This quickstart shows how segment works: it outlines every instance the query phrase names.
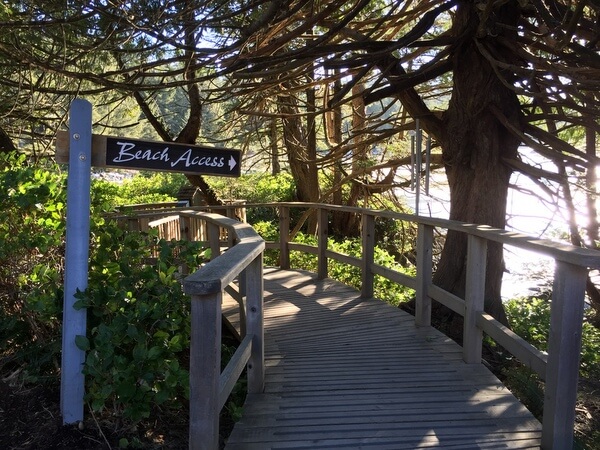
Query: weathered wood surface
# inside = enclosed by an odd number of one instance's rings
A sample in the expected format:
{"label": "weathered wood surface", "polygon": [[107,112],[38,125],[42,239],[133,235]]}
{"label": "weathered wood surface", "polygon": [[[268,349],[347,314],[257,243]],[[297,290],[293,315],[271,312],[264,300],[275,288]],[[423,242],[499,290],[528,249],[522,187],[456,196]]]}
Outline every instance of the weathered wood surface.
{"label": "weathered wood surface", "polygon": [[[540,448],[541,425],[482,364],[464,364],[461,348],[442,334],[431,328],[415,328],[413,317],[381,301],[361,299],[358,291],[328,279],[318,281],[316,275],[305,272],[267,269],[265,273],[265,346],[266,376],[264,393],[248,395],[241,421],[237,423],[227,443],[226,450],[305,449],[396,449],[436,448],[453,449]],[[225,303],[222,308],[231,321],[235,322],[234,304]]]}

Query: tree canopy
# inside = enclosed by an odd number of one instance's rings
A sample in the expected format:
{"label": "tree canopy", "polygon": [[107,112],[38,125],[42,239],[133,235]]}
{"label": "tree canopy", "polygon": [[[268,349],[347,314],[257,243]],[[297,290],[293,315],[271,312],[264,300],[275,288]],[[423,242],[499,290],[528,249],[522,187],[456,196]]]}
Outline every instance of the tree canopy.
{"label": "tree canopy", "polygon": [[[29,0],[4,3],[0,8],[0,81],[2,100],[1,136],[43,142],[64,124],[69,101],[76,96],[92,97],[103,113],[97,123],[123,127],[145,121],[161,139],[184,142],[233,140],[243,146],[254,140],[274,167],[284,155],[290,170],[298,182],[300,200],[356,203],[361,197],[395,186],[394,169],[406,161],[403,154],[389,151],[417,119],[431,138],[445,169],[451,194],[450,218],[504,228],[506,221],[506,199],[512,172],[520,171],[543,187],[556,182],[569,206],[573,179],[587,190],[589,219],[583,235],[573,222],[572,242],[594,248],[598,246],[596,167],[599,163],[596,148],[598,101],[600,82],[600,7],[595,1],[545,0],[349,0],[285,0],[215,1],[185,0],[132,2],[96,0],[90,2]],[[454,293],[463,291],[466,244],[461,236],[449,234],[434,281]],[[503,321],[499,292],[503,267],[501,246],[489,248],[486,308]],[[169,121],[161,97],[166,92],[177,92],[184,98],[183,121]],[[553,162],[555,170],[542,169],[520,157],[523,144]],[[207,109],[221,107],[210,136],[203,136]],[[317,176],[324,168],[331,172],[333,189],[322,191]],[[384,148],[380,161],[373,160],[373,148]],[[209,190],[201,176],[191,180]],[[341,186],[351,184],[343,198]]]}

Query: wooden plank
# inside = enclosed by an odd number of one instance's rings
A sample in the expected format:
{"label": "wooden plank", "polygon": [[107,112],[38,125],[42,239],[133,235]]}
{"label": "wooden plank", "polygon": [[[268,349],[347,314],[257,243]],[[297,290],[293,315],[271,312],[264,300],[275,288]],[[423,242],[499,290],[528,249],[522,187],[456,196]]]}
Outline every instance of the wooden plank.
{"label": "wooden plank", "polygon": [[252,350],[247,369],[248,388],[248,392],[253,393],[263,392],[265,379],[264,371],[265,367],[264,348],[264,305],[263,300],[264,290],[263,267],[263,258],[262,252],[247,268],[245,273],[247,290],[246,311],[248,333],[252,334]]}
{"label": "wooden plank", "polygon": [[[461,436],[445,436],[443,440],[433,435],[426,435],[418,439],[410,438],[368,437],[357,441],[343,438],[337,439],[326,439],[310,442],[305,440],[281,442],[277,444],[277,449],[291,449],[316,450],[338,448],[359,448],[363,450],[410,450],[426,448],[466,450],[485,449],[534,449],[539,450],[539,433],[521,432],[516,432],[491,436],[484,440],[475,434],[467,433]],[[257,443],[228,443],[227,450],[266,450],[268,443],[259,442]]]}
{"label": "wooden plank", "polygon": [[279,241],[280,259],[279,264],[282,269],[289,269],[290,265],[288,244],[289,240],[289,235],[290,221],[289,208],[282,206],[279,209],[279,225],[280,237]]}
{"label": "wooden plank", "polygon": [[[600,257],[596,250],[577,247],[548,240],[536,238],[525,234],[492,227],[485,225],[467,224],[462,222],[395,212],[378,210],[376,215],[381,218],[387,218],[451,230],[478,236],[488,240],[519,247],[523,249],[550,256],[558,261],[562,261],[582,267],[600,268]],[[275,204],[279,206],[294,207],[303,209],[314,208],[326,208],[330,211],[339,211],[350,212],[361,215],[365,212],[363,208],[332,205],[324,205],[320,203],[290,202],[283,202]]]}
{"label": "wooden plank", "polygon": [[361,296],[365,298],[369,298],[373,297],[374,289],[374,274],[371,269],[374,263],[375,233],[375,219],[373,215],[363,214],[361,220],[362,251],[361,270]]}
{"label": "wooden plank", "polygon": [[445,306],[446,306],[455,312],[463,316],[464,316],[465,312],[465,301],[461,298],[435,285],[429,284],[428,291],[432,299],[434,299]]}
{"label": "wooden plank", "polygon": [[[408,441],[415,440],[420,442],[429,435],[437,436],[442,447],[445,439],[472,436],[471,446],[475,440],[484,441],[489,438],[498,438],[506,429],[499,428],[492,422],[463,421],[459,424],[445,421],[415,422],[404,423],[376,423],[346,424],[342,423],[327,425],[260,427],[249,428],[230,437],[229,442],[277,442],[276,449],[281,442],[303,440],[307,442],[316,442],[327,439],[353,439],[355,443],[360,441],[369,436],[380,436],[401,438]],[[513,419],[510,426],[515,426],[513,432],[527,432],[527,423],[523,423],[520,419]]]}
{"label": "wooden plank", "polygon": [[327,257],[328,235],[328,211],[320,207],[317,211],[317,230],[318,252],[317,271],[319,280],[328,277],[328,261]]}
{"label": "wooden plank", "polygon": [[190,449],[199,450],[215,449],[218,444],[219,412],[217,393],[219,388],[219,379],[221,371],[221,293],[208,296],[193,296],[191,302],[191,317],[190,362],[190,424],[189,429]]}
{"label": "wooden plank", "polygon": [[[106,161],[106,137],[92,133],[92,144],[91,165],[97,167],[104,166]],[[69,164],[70,135],[68,131],[61,130],[57,132],[56,139],[56,152],[55,154],[56,162],[60,164]]]}
{"label": "wooden plank", "polygon": [[242,419],[236,425],[225,449],[275,449],[388,448],[392,449],[441,448],[539,448],[541,425],[483,365],[464,365],[461,348],[435,329],[415,327],[413,318],[400,310],[377,300],[360,299],[357,292],[337,285],[330,280],[317,281],[314,274],[266,269],[265,274],[265,392],[248,395]]}
{"label": "wooden plank", "polygon": [[219,380],[219,397],[218,410],[220,411],[224,405],[233,388],[249,359],[252,348],[252,335],[247,335],[242,341],[231,359],[221,374]]}
{"label": "wooden plank", "polygon": [[312,417],[318,420],[325,420],[329,418],[350,417],[373,417],[394,414],[399,416],[408,413],[414,418],[422,416],[441,417],[450,415],[459,416],[463,414],[467,415],[486,414],[496,417],[504,416],[529,418],[529,411],[522,405],[507,410],[504,405],[489,405],[482,402],[471,401],[465,411],[457,411],[454,404],[419,404],[417,400],[413,403],[386,402],[388,403],[352,405],[348,407],[330,405],[320,410],[297,405],[292,408],[281,408],[273,401],[260,405],[255,402],[245,408],[244,424],[248,424],[253,420],[259,420],[267,422],[271,420],[279,420]]}

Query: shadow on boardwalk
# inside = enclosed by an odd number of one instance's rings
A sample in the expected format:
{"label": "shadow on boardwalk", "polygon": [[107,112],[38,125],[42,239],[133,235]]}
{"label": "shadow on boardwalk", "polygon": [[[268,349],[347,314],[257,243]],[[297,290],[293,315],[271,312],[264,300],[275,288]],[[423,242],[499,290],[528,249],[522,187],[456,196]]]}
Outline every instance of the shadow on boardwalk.
{"label": "shadow on boardwalk", "polygon": [[412,316],[377,299],[364,300],[354,289],[331,280],[317,280],[315,275],[307,272],[266,269],[265,274],[265,341],[266,375],[265,393],[248,396],[241,421],[237,423],[227,442],[226,450],[307,449],[395,449],[437,448],[454,449],[539,448],[542,426],[482,364],[464,365],[460,346],[433,328],[415,328]]}

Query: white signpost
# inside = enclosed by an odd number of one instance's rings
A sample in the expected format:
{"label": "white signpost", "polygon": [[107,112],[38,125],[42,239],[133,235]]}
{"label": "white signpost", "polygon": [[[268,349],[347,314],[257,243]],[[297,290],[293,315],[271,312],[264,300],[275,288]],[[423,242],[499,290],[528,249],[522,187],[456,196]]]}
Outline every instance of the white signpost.
{"label": "white signpost", "polygon": [[77,336],[86,336],[86,309],[77,310],[73,307],[76,293],[87,289],[90,234],[90,190],[91,166],[102,167],[114,167],[239,177],[241,152],[237,150],[165,142],[143,141],[129,138],[92,135],[92,105],[85,100],[77,99],[71,103],[68,132],[58,132],[56,146],[56,162],[68,163],[65,273],[64,290],[61,374],[61,412],[64,425],[83,421],[84,389],[84,376],[82,372],[86,352],[75,345]]}
{"label": "white signpost", "polygon": [[70,150],[67,189],[65,276],[64,287],[61,380],[61,412],[64,424],[79,422],[83,420],[84,377],[82,370],[85,359],[85,352],[76,346],[76,336],[86,334],[86,309],[76,310],[73,306],[76,301],[75,295],[78,290],[84,291],[87,287],[88,275],[90,217],[90,189],[92,133],[92,105],[85,100],[77,99],[72,102],[69,116],[70,128],[69,134]]}

